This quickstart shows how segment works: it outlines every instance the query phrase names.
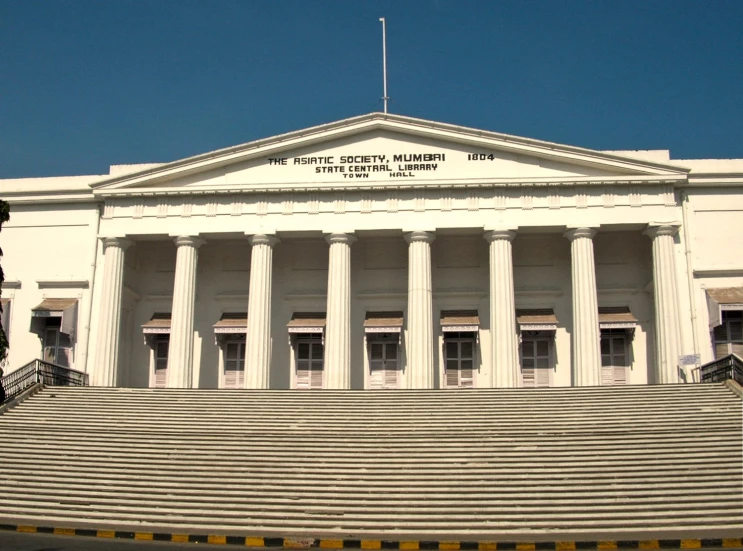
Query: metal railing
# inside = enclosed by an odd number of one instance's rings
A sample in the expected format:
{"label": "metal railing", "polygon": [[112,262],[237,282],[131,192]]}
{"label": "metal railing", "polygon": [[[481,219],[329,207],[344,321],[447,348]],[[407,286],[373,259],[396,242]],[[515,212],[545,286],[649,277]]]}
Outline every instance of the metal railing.
{"label": "metal railing", "polygon": [[713,382],[719,382],[731,379],[743,385],[743,360],[734,353],[701,366],[700,371],[700,378],[702,383]]}
{"label": "metal railing", "polygon": [[41,360],[36,359],[13,372],[1,378],[0,383],[5,391],[5,401],[10,400],[34,384],[39,383],[50,386],[88,386],[88,374]]}

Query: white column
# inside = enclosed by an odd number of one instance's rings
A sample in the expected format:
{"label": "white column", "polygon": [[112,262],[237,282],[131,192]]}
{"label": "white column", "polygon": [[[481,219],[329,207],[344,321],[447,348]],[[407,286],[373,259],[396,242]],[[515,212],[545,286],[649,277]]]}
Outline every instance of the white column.
{"label": "white column", "polygon": [[512,241],[517,233],[507,230],[488,231],[484,237],[490,244],[490,307],[491,355],[493,375],[492,382],[494,387],[503,388],[519,387],[519,365],[517,343],[513,274]]}
{"label": "white column", "polygon": [[122,238],[110,237],[102,240],[104,259],[104,269],[96,351],[96,359],[93,371],[93,386],[101,386],[114,387],[119,384],[120,378],[118,371],[119,347],[122,311],[121,312],[125,252],[130,245],[130,241]]}
{"label": "white column", "polygon": [[350,319],[351,309],[351,244],[357,240],[354,235],[343,233],[334,233],[327,235],[326,239],[330,246],[327,300],[326,327],[324,354],[325,388],[332,389],[350,389],[350,341],[351,323]]}
{"label": "white column", "polygon": [[571,242],[572,301],[573,317],[572,339],[573,345],[573,386],[599,386],[601,381],[600,332],[598,318],[598,307],[593,242],[596,230],[589,228],[578,228],[567,231],[565,235]]}
{"label": "white column", "polygon": [[650,227],[645,232],[652,240],[654,301],[656,344],[656,383],[679,383],[678,366],[678,359],[680,352],[680,326],[677,283],[674,250],[674,236],[678,230],[678,226],[668,224]]}
{"label": "white column", "polygon": [[404,235],[409,244],[407,334],[407,380],[409,389],[429,389],[434,387],[433,327],[432,304],[431,245],[435,238],[433,232],[417,231]]}
{"label": "white column", "polygon": [[248,312],[248,323],[246,340],[245,383],[246,388],[257,389],[269,389],[269,383],[271,352],[271,307],[272,285],[272,262],[273,246],[280,241],[274,236],[259,234],[248,238],[252,247],[249,289]]}
{"label": "white column", "polygon": [[193,388],[194,309],[195,301],[198,249],[205,241],[192,236],[181,236],[174,239],[177,249],[176,263],[171,316],[171,328],[168,357],[167,388]]}

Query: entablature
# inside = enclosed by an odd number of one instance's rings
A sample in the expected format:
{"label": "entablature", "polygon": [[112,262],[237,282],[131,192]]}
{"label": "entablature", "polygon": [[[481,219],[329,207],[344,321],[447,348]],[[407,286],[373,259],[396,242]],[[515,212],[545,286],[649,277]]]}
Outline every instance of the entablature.
{"label": "entablature", "polygon": [[[362,215],[376,213],[394,218],[412,213],[435,213],[441,218],[443,227],[466,227],[465,220],[459,221],[456,216],[471,216],[498,211],[524,217],[538,210],[543,225],[549,223],[561,225],[565,216],[575,217],[575,210],[591,212],[600,218],[610,217],[614,223],[636,223],[650,221],[658,216],[657,212],[649,212],[649,208],[674,208],[679,206],[674,186],[653,181],[642,184],[631,183],[602,186],[587,185],[557,186],[481,187],[359,190],[322,193],[298,192],[263,195],[249,194],[154,195],[120,196],[105,198],[101,224],[107,225],[114,221],[143,220],[137,226],[166,223],[177,220],[187,224],[200,219],[205,232],[238,231],[245,225],[244,217],[250,217],[250,225],[289,229],[298,223],[292,219],[310,217],[324,220],[317,229],[323,231],[328,215],[336,221],[340,215],[353,215],[350,228],[375,229],[375,222]],[[302,220],[301,228],[306,229],[316,224]],[[617,210],[622,211],[622,216],[608,214]],[[124,233],[129,233],[129,228],[121,228]]]}
{"label": "entablature", "polygon": [[584,186],[593,188],[605,186],[652,185],[668,185],[675,186],[687,183],[685,175],[660,178],[654,176],[632,177],[612,177],[542,178],[472,179],[428,180],[427,179],[384,182],[377,182],[367,185],[355,183],[351,185],[342,185],[337,182],[296,182],[289,185],[285,182],[279,183],[250,184],[242,186],[216,186],[187,188],[179,187],[168,187],[103,189],[94,191],[95,196],[101,198],[126,197],[203,196],[248,195],[294,193],[323,193],[344,192],[430,190],[459,189],[517,188],[526,187],[555,188]]}

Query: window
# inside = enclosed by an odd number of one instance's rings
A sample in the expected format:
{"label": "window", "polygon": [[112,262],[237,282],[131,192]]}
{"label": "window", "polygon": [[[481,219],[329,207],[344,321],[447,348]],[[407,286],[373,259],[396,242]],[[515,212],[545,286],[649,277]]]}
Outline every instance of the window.
{"label": "window", "polygon": [[714,347],[715,359],[719,359],[732,353],[737,355],[743,357],[743,311],[722,311],[722,323],[714,329]]}
{"label": "window", "polygon": [[223,388],[244,388],[245,358],[245,339],[240,337],[233,337],[225,341],[223,352],[224,357],[223,376]]}
{"label": "window", "polygon": [[446,388],[470,388],[474,386],[474,368],[476,345],[476,334],[472,332],[446,332],[444,336],[445,385]]}
{"label": "window", "polygon": [[246,312],[224,312],[214,326],[215,342],[220,349],[222,364],[220,379],[220,387],[230,389],[245,388],[245,370],[246,336],[248,321]]}
{"label": "window", "polygon": [[552,386],[552,374],[553,370],[552,357],[552,350],[558,322],[552,308],[538,308],[536,309],[516,309],[516,315],[521,337],[520,353],[521,365],[521,386],[528,388]]}
{"label": "window", "polygon": [[153,352],[154,350],[154,367],[153,380],[155,388],[166,388],[167,384],[168,351],[169,349],[169,336],[159,336],[154,341]]}
{"label": "window", "polygon": [[522,336],[521,349],[521,364],[522,386],[527,388],[542,387],[547,387],[551,386],[552,380],[552,370],[550,350],[552,338],[541,335],[541,332],[533,331],[534,335]]}
{"label": "window", "polygon": [[2,316],[0,321],[8,339],[10,339],[10,323],[11,303],[10,299],[2,298],[4,299],[0,299],[0,302],[2,306]]}
{"label": "window", "polygon": [[602,329],[600,346],[601,350],[601,364],[602,368],[601,385],[618,385],[627,384],[627,373],[629,364],[628,357],[628,337],[626,329]]}
{"label": "window", "polygon": [[159,388],[166,388],[167,384],[167,377],[169,338],[171,327],[171,314],[159,312],[152,315],[151,319],[142,325],[142,328],[146,343],[151,349],[151,366],[150,387]]}
{"label": "window", "polygon": [[367,311],[364,326],[369,366],[369,375],[367,387],[371,389],[396,389],[399,385],[399,345],[403,322],[403,311]]}
{"label": "window", "polygon": [[369,388],[374,389],[396,389],[398,386],[398,357],[399,345],[398,334],[381,333],[381,334],[368,334],[368,348],[370,373]]}
{"label": "window", "polygon": [[296,389],[319,389],[323,388],[323,374],[324,364],[323,360],[324,348],[321,337],[307,337],[303,336],[296,339]]}
{"label": "window", "polygon": [[69,334],[61,333],[61,318],[46,318],[46,325],[44,330],[43,345],[43,360],[64,367],[71,367],[72,361],[72,349],[71,340]]}
{"label": "window", "polygon": [[39,305],[32,309],[32,313],[30,330],[39,336],[42,347],[42,360],[64,367],[73,367],[73,350],[77,321],[77,299],[53,299],[44,299]]}
{"label": "window", "polygon": [[287,325],[288,331],[294,342],[295,380],[296,389],[323,389],[324,351],[323,338],[326,321],[326,316],[324,312],[295,312]]}

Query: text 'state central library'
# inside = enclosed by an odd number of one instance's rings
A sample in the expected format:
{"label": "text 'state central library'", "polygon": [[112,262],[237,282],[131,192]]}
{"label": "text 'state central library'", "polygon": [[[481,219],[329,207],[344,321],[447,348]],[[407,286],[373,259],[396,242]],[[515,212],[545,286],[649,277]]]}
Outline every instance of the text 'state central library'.
{"label": "text 'state central library'", "polygon": [[395,389],[584,386],[691,382],[698,378],[697,366],[732,353],[743,355],[743,159],[672,160],[668,151],[598,151],[393,115],[373,113],[167,163],[111,166],[109,174],[0,180],[0,195],[11,203],[11,219],[3,229],[3,322],[10,339],[9,372],[37,358],[88,373],[92,386],[298,389]]}

